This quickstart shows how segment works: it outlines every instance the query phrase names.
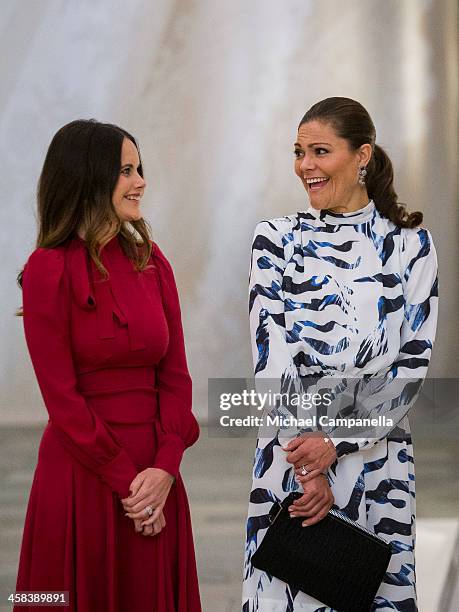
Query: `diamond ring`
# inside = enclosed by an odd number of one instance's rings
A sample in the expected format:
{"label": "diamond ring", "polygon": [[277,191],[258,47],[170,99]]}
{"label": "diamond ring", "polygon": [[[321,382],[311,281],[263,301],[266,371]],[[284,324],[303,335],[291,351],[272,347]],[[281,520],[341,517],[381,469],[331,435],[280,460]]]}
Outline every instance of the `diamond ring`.
{"label": "diamond ring", "polygon": [[153,510],[152,506],[149,505],[145,507],[144,512],[145,512],[147,516],[151,517],[153,515],[154,509]]}
{"label": "diamond ring", "polygon": [[304,477],[307,473],[307,471],[304,465],[303,464],[301,471],[301,473]]}

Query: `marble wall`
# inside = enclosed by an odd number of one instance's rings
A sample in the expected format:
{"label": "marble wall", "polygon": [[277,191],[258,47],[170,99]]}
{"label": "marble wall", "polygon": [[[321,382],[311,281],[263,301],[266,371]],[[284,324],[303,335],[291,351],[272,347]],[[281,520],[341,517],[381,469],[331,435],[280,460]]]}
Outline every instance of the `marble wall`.
{"label": "marble wall", "polygon": [[3,0],[0,21],[1,40],[0,141],[3,175],[1,292],[3,307],[0,348],[2,401],[0,422],[37,421],[45,416],[23,338],[22,321],[12,315],[22,299],[14,280],[35,243],[35,186],[49,141],[58,127],[76,118],[94,118],[120,124],[139,137],[148,184],[144,210],[158,241],[173,263],[181,295],[190,366],[195,382],[195,411],[205,419],[207,377],[249,375],[251,371],[247,320],[246,294],[250,241],[257,220],[306,208],[305,194],[293,173],[292,146],[298,121],[312,103],[330,95],[355,97],[368,108],[377,128],[378,139],[393,159],[399,198],[425,213],[425,223],[433,232],[440,260],[442,301],[438,338],[430,376],[458,376],[456,349],[459,338],[456,310],[458,295],[458,219],[456,172],[457,148],[457,8],[454,0],[320,0],[252,0],[143,0],[91,2],[87,0]]}

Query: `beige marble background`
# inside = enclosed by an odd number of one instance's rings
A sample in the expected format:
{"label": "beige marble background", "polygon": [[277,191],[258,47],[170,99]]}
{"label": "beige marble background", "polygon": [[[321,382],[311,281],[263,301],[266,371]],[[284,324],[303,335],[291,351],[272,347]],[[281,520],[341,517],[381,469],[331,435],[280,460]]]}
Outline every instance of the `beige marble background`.
{"label": "beige marble background", "polygon": [[334,94],[356,98],[366,106],[375,121],[379,141],[393,158],[399,198],[425,213],[425,224],[434,235],[440,262],[441,309],[438,335],[430,376],[458,376],[458,249],[457,120],[458,14],[455,0],[283,0],[174,0],[98,0],[3,0],[0,18],[0,150],[2,163],[1,248],[1,423],[40,421],[46,418],[23,339],[22,321],[12,316],[22,297],[14,281],[36,240],[34,187],[51,137],[60,126],[76,118],[94,118],[120,124],[139,138],[148,182],[144,208],[156,238],[173,263],[181,296],[189,360],[195,383],[195,410],[204,420],[208,377],[251,375],[247,319],[246,294],[250,242],[255,224],[260,220],[307,208],[306,196],[293,173],[292,146],[298,121],[312,102]]}

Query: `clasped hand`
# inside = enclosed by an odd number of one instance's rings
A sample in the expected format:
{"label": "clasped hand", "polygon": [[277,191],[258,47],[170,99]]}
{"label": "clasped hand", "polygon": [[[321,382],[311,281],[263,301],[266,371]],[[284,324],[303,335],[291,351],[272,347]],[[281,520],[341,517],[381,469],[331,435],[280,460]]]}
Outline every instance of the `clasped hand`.
{"label": "clasped hand", "polygon": [[286,461],[295,465],[296,480],[303,486],[303,496],[295,501],[288,509],[291,517],[304,516],[308,520],[303,522],[303,526],[311,526],[324,518],[334,503],[334,498],[327,479],[324,473],[337,458],[335,447],[330,440],[325,441],[323,435],[307,434],[291,440],[284,448],[287,453]]}
{"label": "clasped hand", "polygon": [[[163,512],[164,506],[171,487],[174,481],[174,477],[164,470],[157,468],[147,468],[135,477],[130,486],[131,495],[121,500],[122,504],[127,516],[134,521],[136,531],[141,532],[145,535],[155,535],[163,529],[166,523]],[[148,517],[145,511],[146,506],[151,506],[154,510],[152,515]]]}
{"label": "clasped hand", "polygon": [[[295,466],[295,474],[304,476],[303,483],[311,480],[321,474],[325,473],[328,469],[336,460],[337,456],[335,447],[331,440],[320,433],[312,432],[303,435],[293,439],[283,448],[288,452],[287,461]],[[302,474],[303,470],[307,472],[307,475]]]}

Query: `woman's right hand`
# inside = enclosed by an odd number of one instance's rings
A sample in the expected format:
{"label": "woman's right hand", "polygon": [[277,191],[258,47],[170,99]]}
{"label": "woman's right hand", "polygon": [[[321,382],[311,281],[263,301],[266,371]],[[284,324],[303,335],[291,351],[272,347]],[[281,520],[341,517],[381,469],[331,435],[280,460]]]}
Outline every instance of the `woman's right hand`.
{"label": "woman's right hand", "polygon": [[134,521],[135,531],[145,536],[153,536],[159,534],[162,530],[165,527],[166,523],[163,512],[161,512],[157,520],[151,524],[142,526],[143,519],[133,519]]}
{"label": "woman's right hand", "polygon": [[322,520],[327,514],[334,502],[334,498],[327,479],[324,474],[320,474],[311,480],[303,482],[301,476],[296,477],[297,481],[302,485],[304,493],[302,497],[294,501],[292,505],[288,508],[291,517],[302,516],[307,517],[307,520],[302,522],[303,526],[310,526]]}

